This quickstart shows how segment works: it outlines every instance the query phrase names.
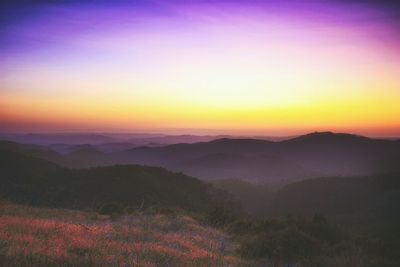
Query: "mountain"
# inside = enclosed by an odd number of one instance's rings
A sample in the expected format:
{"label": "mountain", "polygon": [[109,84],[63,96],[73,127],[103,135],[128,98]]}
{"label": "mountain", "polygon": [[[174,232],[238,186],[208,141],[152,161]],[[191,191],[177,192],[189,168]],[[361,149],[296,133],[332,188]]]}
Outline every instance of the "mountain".
{"label": "mountain", "polygon": [[265,140],[247,139],[230,139],[226,138],[205,142],[190,144],[178,144],[159,147],[139,147],[120,152],[113,155],[116,160],[122,162],[134,162],[139,164],[161,166],[176,171],[182,171],[205,180],[226,179],[240,179],[268,183],[285,183],[312,177],[325,176],[343,176],[366,175],[400,170],[397,160],[400,156],[400,140],[393,140],[373,139],[365,137],[347,134],[337,134],[329,132],[313,133],[287,140],[274,142]]}
{"label": "mountain", "polygon": [[276,153],[294,161],[301,165],[325,176],[343,176],[366,175],[391,171],[400,171],[400,166],[396,163],[396,159],[400,158],[400,140],[394,140],[373,139],[365,137],[347,134],[337,134],[329,132],[314,133],[288,140],[279,143],[279,149]]}
{"label": "mountain", "polygon": [[89,209],[97,208],[105,203],[117,202],[124,206],[139,206],[143,202],[147,205],[154,205],[180,208],[193,211],[204,210],[215,204],[218,199],[222,199],[222,194],[210,185],[206,184],[195,178],[181,174],[173,173],[157,167],[145,167],[137,165],[123,165],[74,170],[61,167],[51,162],[2,147],[0,151],[0,197],[14,201],[31,204],[62,207]]}

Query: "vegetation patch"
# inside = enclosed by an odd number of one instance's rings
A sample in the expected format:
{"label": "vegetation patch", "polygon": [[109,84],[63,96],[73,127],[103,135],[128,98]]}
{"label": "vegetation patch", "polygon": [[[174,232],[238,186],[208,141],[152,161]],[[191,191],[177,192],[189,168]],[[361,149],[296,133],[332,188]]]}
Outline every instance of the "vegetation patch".
{"label": "vegetation patch", "polygon": [[[233,266],[242,265],[241,261],[235,255],[235,243],[227,242],[226,247],[223,251],[219,248],[220,240],[230,240],[223,232],[212,228],[203,226],[191,218],[182,214],[176,215],[173,220],[178,221],[179,228],[164,227],[170,222],[171,218],[164,214],[138,215],[121,216],[117,221],[109,221],[108,216],[100,217],[96,220],[90,220],[90,214],[78,211],[68,220],[58,218],[61,210],[53,209],[30,208],[2,203],[1,207],[0,220],[0,266],[7,266]],[[29,217],[39,212],[47,215],[40,219]],[[24,216],[18,215],[18,209],[24,209]],[[44,231],[48,235],[43,235]]]}

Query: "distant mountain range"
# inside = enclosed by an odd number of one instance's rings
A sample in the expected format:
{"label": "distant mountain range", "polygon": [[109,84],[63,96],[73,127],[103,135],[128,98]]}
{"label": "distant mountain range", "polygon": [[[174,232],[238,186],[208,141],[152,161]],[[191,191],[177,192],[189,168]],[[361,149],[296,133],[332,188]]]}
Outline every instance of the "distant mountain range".
{"label": "distant mountain range", "polygon": [[[103,152],[114,152],[121,151],[140,146],[162,146],[171,144],[188,143],[207,142],[218,139],[225,138],[233,138],[232,136],[226,135],[174,135],[160,134],[138,133],[104,133],[100,134],[90,133],[51,133],[47,134],[43,133],[32,134],[0,133],[0,140],[12,141],[20,143],[41,145],[45,145],[49,146],[56,151],[62,153],[68,152],[69,146],[87,144],[95,146],[99,150]],[[276,141],[289,139],[289,137],[275,137],[257,136],[250,138],[266,140],[272,140]]]}
{"label": "distant mountain range", "polygon": [[134,146],[124,142],[96,144],[54,144],[45,146],[33,145],[25,145],[3,141],[0,146],[10,146],[20,152],[42,158],[56,163],[63,166],[75,168],[121,164],[137,164],[163,167],[170,170],[184,173],[207,181],[223,179],[239,179],[254,182],[259,182],[275,186],[281,186],[291,182],[313,177],[330,176],[342,176],[371,175],[379,173],[400,171],[400,144],[400,140],[373,139],[349,134],[340,134],[328,132],[318,132],[280,141],[274,141],[255,139],[242,139],[222,138],[204,142],[163,145]]}
{"label": "distant mountain range", "polygon": [[312,177],[329,176],[343,176],[366,175],[400,170],[398,162],[400,158],[400,140],[388,140],[374,139],[348,134],[338,134],[327,132],[322,133],[313,133],[287,140],[274,142],[265,140],[247,139],[220,139],[209,142],[190,144],[180,144],[158,147],[143,147],[135,148],[114,154],[113,158],[123,162],[135,162],[139,164],[161,166],[172,170],[179,171],[207,180],[226,179],[234,178],[256,182],[261,182],[273,184],[283,184],[293,181]]}
{"label": "distant mountain range", "polygon": [[204,135],[177,135],[155,134],[151,134],[143,133],[139,134],[107,133],[100,134],[88,133],[60,133],[38,134],[24,134],[0,133],[0,140],[14,141],[15,142],[42,145],[51,145],[57,150],[63,151],[63,146],[70,145],[75,145],[88,144],[97,146],[101,151],[104,147],[105,152],[112,152],[120,150],[125,150],[133,147],[146,145],[146,146],[174,144],[179,143],[187,143],[204,142],[231,136],[225,135]]}
{"label": "distant mountain range", "polygon": [[[107,155],[94,149],[89,145],[75,146],[76,149],[64,155],[59,154],[44,146],[32,145],[23,145],[3,140],[0,144],[0,198],[31,204],[77,208],[97,208],[103,204],[113,202],[121,203],[126,206],[138,206],[143,200],[148,204],[192,210],[204,210],[222,201],[230,200],[229,196],[215,188],[220,188],[232,194],[249,213],[260,216],[297,214],[310,215],[320,213],[351,218],[353,213],[366,219],[369,213],[380,214],[386,218],[397,216],[400,191],[400,172],[386,173],[364,176],[310,178],[299,181],[290,178],[276,190],[267,183],[261,185],[238,180],[217,180],[213,182],[214,187],[188,175],[171,172],[159,167],[149,167],[137,165],[121,165],[76,169],[71,169],[59,166],[78,163],[82,158],[87,164],[98,163],[96,159],[105,160]],[[264,174],[274,176],[273,172],[306,175],[301,167],[297,169],[287,169],[295,164],[275,156],[265,156],[265,147],[280,146],[273,152],[294,153],[292,160],[302,154],[310,155],[305,162],[310,163],[313,158],[321,155],[317,165],[324,162],[322,158],[337,159],[341,150],[345,157],[352,158],[366,152],[365,163],[369,162],[375,154],[376,160],[398,155],[398,141],[375,140],[354,136],[326,133],[317,133],[282,142],[269,142],[257,140],[237,140],[223,139],[209,142],[152,148],[146,147],[126,151],[122,154],[140,151],[148,152],[141,154],[143,158],[156,155],[159,161],[164,155],[163,165],[183,159],[183,166],[198,173],[217,170],[222,174],[224,167],[231,175],[238,169],[237,176],[250,174],[261,175],[258,171],[263,170]],[[321,151],[327,151],[327,139],[336,150],[327,157]],[[301,152],[301,146],[311,147],[305,152]],[[366,153],[368,148],[373,149],[371,153]],[[358,168],[363,160],[358,159]],[[344,161],[337,161],[338,167]],[[328,168],[333,168],[334,164],[329,164]],[[191,154],[195,160],[189,160]],[[232,143],[238,145],[233,148]],[[394,168],[395,165],[386,164]]]}

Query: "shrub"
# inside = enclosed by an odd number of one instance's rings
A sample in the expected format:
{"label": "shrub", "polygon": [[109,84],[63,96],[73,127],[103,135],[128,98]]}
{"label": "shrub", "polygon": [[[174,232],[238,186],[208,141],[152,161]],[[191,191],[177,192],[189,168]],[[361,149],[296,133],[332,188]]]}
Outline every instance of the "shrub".
{"label": "shrub", "polygon": [[316,223],[326,224],[327,222],[327,220],[325,216],[321,214],[315,214],[313,218],[313,222]]}
{"label": "shrub", "polygon": [[219,206],[216,206],[210,210],[206,213],[205,218],[206,222],[216,227],[222,228],[233,222],[237,218],[237,214],[234,209],[233,209],[228,206],[223,205]]}
{"label": "shrub", "polygon": [[255,222],[250,219],[239,219],[232,222],[228,225],[227,230],[229,233],[239,235],[243,235],[248,234],[253,231]]}
{"label": "shrub", "polygon": [[255,235],[243,241],[240,250],[241,255],[247,258],[267,258],[275,260],[282,260],[297,261],[308,258],[316,254],[319,244],[319,242],[303,232],[295,228],[286,228],[286,229],[268,234],[264,233],[259,235]]}

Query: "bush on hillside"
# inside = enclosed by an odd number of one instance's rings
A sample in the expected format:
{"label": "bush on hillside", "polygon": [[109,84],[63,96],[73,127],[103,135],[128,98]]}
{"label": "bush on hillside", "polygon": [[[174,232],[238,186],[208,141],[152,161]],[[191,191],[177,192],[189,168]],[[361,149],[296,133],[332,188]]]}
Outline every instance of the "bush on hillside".
{"label": "bush on hillside", "polygon": [[237,211],[232,207],[228,205],[219,205],[212,208],[206,213],[205,218],[206,222],[210,224],[215,227],[222,228],[226,227],[227,226],[236,220],[238,215]]}
{"label": "bush on hillside", "polygon": [[267,258],[275,260],[283,260],[297,262],[297,261],[306,259],[311,257],[317,253],[320,243],[315,239],[303,232],[295,228],[286,228],[286,229],[268,234],[264,233],[259,235],[255,235],[242,242],[242,245],[240,249],[240,253],[243,257],[250,258]]}

